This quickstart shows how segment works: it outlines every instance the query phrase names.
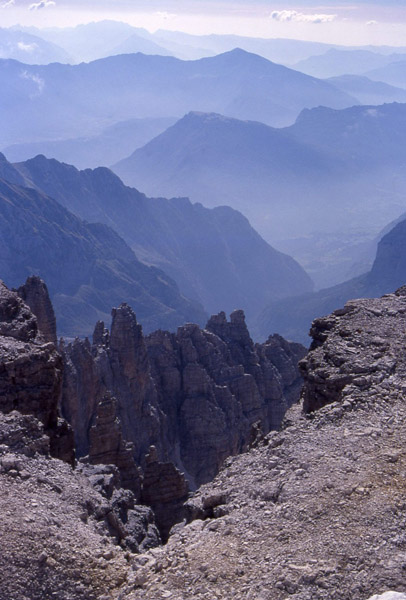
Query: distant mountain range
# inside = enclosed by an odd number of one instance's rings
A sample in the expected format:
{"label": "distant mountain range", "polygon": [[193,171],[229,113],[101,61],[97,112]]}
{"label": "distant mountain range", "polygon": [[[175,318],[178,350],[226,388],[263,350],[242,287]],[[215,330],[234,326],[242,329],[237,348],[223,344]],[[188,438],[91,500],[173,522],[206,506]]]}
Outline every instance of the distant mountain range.
{"label": "distant mountain range", "polygon": [[347,51],[358,50],[384,55],[394,53],[406,52],[406,48],[385,46],[372,46],[354,47],[291,39],[258,38],[234,35],[213,34],[209,35],[193,35],[178,31],[161,30],[151,33],[145,29],[131,26],[126,23],[108,20],[70,27],[56,28],[15,27],[14,30],[22,30],[59,45],[65,49],[76,62],[89,61],[125,52],[144,52],[150,54],[172,54],[178,58],[192,60],[226,52],[238,47],[250,52],[260,55],[272,61],[289,66],[311,57],[324,54],[331,49]]}
{"label": "distant mountain range", "polygon": [[0,175],[16,184],[31,187],[54,198],[72,212],[89,222],[101,222],[113,227],[133,249],[139,260],[162,269],[176,281],[184,295],[203,305],[207,312],[230,311],[243,307],[250,321],[271,300],[312,290],[312,282],[300,266],[291,258],[273,249],[255,232],[244,217],[233,209],[224,206],[210,210],[199,204],[192,205],[188,199],[148,198],[134,189],[126,187],[108,168],[80,171],[71,166],[39,156],[34,159],[13,165],[4,160],[0,164]]}
{"label": "distant mountain range", "polygon": [[141,147],[158,135],[175,122],[175,118],[147,118],[143,119],[135,119],[119,122],[103,130],[97,135],[59,140],[46,140],[38,142],[15,144],[4,148],[4,154],[12,161],[23,161],[37,155],[42,154],[73,165],[81,169],[108,166],[128,156],[136,147]]}
{"label": "distant mountain range", "polygon": [[275,125],[291,124],[303,108],[321,105],[342,108],[358,102],[327,82],[318,80],[238,49],[224,54],[195,61],[184,61],[171,57],[134,54],[115,56],[73,66],[57,64],[32,66],[9,60],[0,60],[0,101],[2,108],[2,128],[0,132],[0,148],[15,143],[23,143],[49,139],[62,139],[95,135],[108,125],[134,118],[180,117],[190,110],[213,111],[244,119],[249,118]]}
{"label": "distant mountain range", "polygon": [[70,213],[54,200],[34,190],[12,184],[0,179],[0,271],[2,280],[9,286],[17,286],[31,274],[36,274],[47,279],[48,286],[55,309],[59,334],[64,336],[91,335],[95,320],[102,319],[109,323],[111,306],[126,302],[133,307],[145,329],[150,331],[162,326],[172,329],[185,322],[196,319],[203,324],[206,316],[202,308],[181,295],[175,283],[160,270],[142,264],[121,238],[109,227],[99,224],[87,224]]}
{"label": "distant mountain range", "polygon": [[52,62],[69,63],[73,58],[62,48],[58,45],[42,38],[40,30],[38,35],[24,31],[10,29],[0,28],[0,58],[12,59],[20,61],[26,64],[47,64]]}
{"label": "distant mountain range", "polygon": [[366,297],[378,297],[386,293],[392,292],[406,283],[406,220],[402,220],[393,227],[379,242],[375,260],[370,271],[360,276],[333,287],[321,290],[315,293],[303,295],[271,303],[258,318],[254,333],[260,338],[266,338],[270,332],[276,331],[289,339],[308,344],[309,340],[308,334],[313,319],[328,314],[335,309],[342,306],[350,299]]}
{"label": "distant mountain range", "polygon": [[72,58],[72,63],[88,62],[109,56],[129,52],[143,52],[147,54],[155,54],[168,55],[172,53],[166,48],[161,46],[150,37],[147,30],[133,27],[126,23],[114,21],[102,21],[78,25],[74,27],[48,28],[21,28],[24,32],[29,32],[49,42],[62,47]]}
{"label": "distant mountain range", "polygon": [[336,87],[356,98],[362,105],[377,105],[393,102],[406,103],[406,90],[378,81],[374,81],[365,76],[355,75],[342,75],[329,78],[328,81]]}
{"label": "distant mountain range", "polygon": [[[343,246],[353,247],[352,262],[358,261],[359,241],[367,235],[372,239],[388,221],[397,217],[405,210],[406,154],[404,141],[406,134],[406,104],[390,104],[377,107],[353,107],[339,111],[326,108],[318,108],[304,111],[293,126],[283,129],[275,129],[259,123],[239,121],[214,114],[191,113],[131,156],[113,167],[126,183],[139,187],[149,194],[184,195],[211,206],[226,203],[241,211],[267,240],[299,259],[296,239],[309,237],[306,263],[302,262],[321,287],[348,279],[350,265],[349,256],[337,259],[336,253],[342,251]],[[360,267],[364,271],[368,264],[363,263]]]}
{"label": "distant mountain range", "polygon": [[384,71],[389,64],[406,60],[406,54],[401,52],[401,49],[395,53],[389,54],[382,54],[364,49],[355,49],[331,48],[326,53],[310,57],[293,65],[298,70],[318,78],[326,78],[343,75],[362,75],[374,69],[381,69]]}
{"label": "distant mountain range", "polygon": [[377,81],[381,81],[390,85],[401,88],[406,89],[406,59],[398,62],[393,62],[386,66],[381,68],[377,68],[367,72],[366,75],[371,79]]}

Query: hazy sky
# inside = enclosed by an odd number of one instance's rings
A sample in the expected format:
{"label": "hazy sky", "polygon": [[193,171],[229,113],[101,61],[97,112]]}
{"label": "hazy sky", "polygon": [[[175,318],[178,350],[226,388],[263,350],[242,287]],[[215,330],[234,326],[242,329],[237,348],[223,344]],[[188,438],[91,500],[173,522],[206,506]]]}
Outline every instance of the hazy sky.
{"label": "hazy sky", "polygon": [[159,28],[185,31],[196,34],[217,33],[232,33],[262,37],[283,37],[314,40],[346,44],[379,44],[406,45],[406,0],[344,0],[313,2],[302,0],[294,2],[263,0],[185,0],[0,0],[0,25],[4,27],[19,24],[42,27],[53,26],[71,26],[100,19],[115,19],[154,31]]}

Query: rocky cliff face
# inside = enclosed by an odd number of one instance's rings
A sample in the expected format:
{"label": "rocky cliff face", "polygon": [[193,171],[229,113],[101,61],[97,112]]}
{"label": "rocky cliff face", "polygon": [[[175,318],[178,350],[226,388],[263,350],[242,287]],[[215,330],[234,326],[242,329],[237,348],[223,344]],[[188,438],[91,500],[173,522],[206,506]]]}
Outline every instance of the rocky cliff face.
{"label": "rocky cliff face", "polygon": [[[123,440],[131,443],[136,464],[145,469],[158,462],[162,464],[171,463],[184,474],[191,489],[211,479],[217,472],[225,458],[246,449],[261,434],[279,426],[287,408],[297,397],[300,379],[296,364],[305,352],[301,346],[287,343],[277,336],[270,337],[265,344],[255,346],[249,335],[242,311],[235,311],[228,322],[224,313],[211,318],[205,330],[191,324],[179,328],[176,334],[160,330],[144,337],[133,312],[126,304],[113,311],[111,331],[107,331],[101,322],[96,325],[93,342],[77,340],[61,347],[66,365],[62,401],[63,412],[75,431],[77,451],[81,456],[94,452],[98,428],[96,416],[107,394],[116,399],[116,416],[120,426]],[[156,459],[145,461],[151,445],[155,446]],[[111,427],[111,436],[116,436],[115,429]],[[179,490],[185,486],[180,480]],[[118,466],[118,461],[108,458]],[[110,447],[106,440],[104,447]]]}
{"label": "rocky cliff face", "polygon": [[[72,434],[66,423],[58,418],[58,408],[61,392],[63,364],[61,356],[57,352],[54,344],[46,340],[50,330],[45,330],[45,336],[39,331],[37,319],[19,296],[0,282],[0,411],[6,414],[14,410],[26,415],[32,415],[42,422],[51,440],[51,453],[70,462],[73,460],[73,439]],[[44,287],[41,291],[37,287],[36,299],[41,306],[48,306],[49,298]],[[26,284],[28,289],[33,290],[41,282],[32,280]],[[48,322],[44,315],[40,322]]]}
{"label": "rocky cliff face", "polygon": [[[314,341],[309,355],[302,360],[304,413],[298,404],[288,411],[281,431],[261,435],[257,420],[249,429],[239,428],[239,419],[277,418],[274,380],[290,399],[298,379],[293,363],[301,354],[301,349],[273,335],[264,345],[253,345],[239,310],[228,321],[222,313],[211,318],[205,330],[189,325],[172,334],[160,331],[144,338],[132,312],[125,305],[115,311],[116,331],[109,332],[98,323],[92,344],[78,340],[62,349],[78,373],[64,393],[87,386],[94,410],[87,439],[88,457],[77,469],[51,456],[55,405],[51,400],[59,375],[57,362],[52,379],[49,366],[56,354],[54,346],[42,338],[35,318],[19,296],[0,284],[0,538],[0,597],[39,600],[49,596],[67,600],[195,598],[199,600],[237,598],[274,600],[337,600],[403,597],[396,593],[372,596],[385,590],[404,590],[406,512],[404,498],[406,407],[404,400],[406,388],[406,288],[378,299],[353,301],[327,318],[316,320],[312,330]],[[179,426],[172,438],[167,436],[171,420],[182,415],[183,404],[188,402],[191,429],[198,436],[203,421],[210,441],[214,424],[222,419],[252,442],[251,451],[226,459],[218,476],[190,497],[185,479],[169,455],[175,442],[179,466],[187,438]],[[123,411],[134,407],[148,428],[152,417],[142,409],[151,393],[154,422],[160,429],[159,445],[145,450],[142,482],[135,473],[129,482],[140,482],[139,490],[122,489],[122,477],[135,468],[135,445],[125,440]],[[165,539],[174,520],[187,517],[171,531],[167,545],[156,548],[161,539],[150,507],[138,505],[136,495],[152,506]],[[117,392],[123,391],[123,400],[104,391],[114,383]],[[126,404],[138,381],[139,387],[134,406]],[[129,339],[133,347],[124,352],[123,339]],[[38,401],[38,384],[44,393],[43,404]],[[105,460],[118,466],[92,464]]]}

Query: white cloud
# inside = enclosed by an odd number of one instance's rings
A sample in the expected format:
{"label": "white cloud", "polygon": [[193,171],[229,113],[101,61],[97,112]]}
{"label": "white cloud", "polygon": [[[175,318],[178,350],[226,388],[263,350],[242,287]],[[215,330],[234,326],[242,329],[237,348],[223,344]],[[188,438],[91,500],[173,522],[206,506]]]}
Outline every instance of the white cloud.
{"label": "white cloud", "polygon": [[369,26],[373,26],[378,24],[378,21],[374,20],[371,20],[365,23],[367,24],[365,25]]}
{"label": "white cloud", "polygon": [[29,53],[31,53],[38,48],[38,45],[35,43],[27,44],[21,41],[17,43],[17,46],[19,50]]}
{"label": "white cloud", "polygon": [[29,95],[31,99],[35,97],[40,96],[43,90],[45,85],[45,81],[38,75],[33,73],[30,73],[26,71],[22,71],[20,74],[21,78],[32,82],[37,85],[37,90],[33,93]]}
{"label": "white cloud", "polygon": [[37,10],[49,7],[49,6],[53,6],[56,4],[54,0],[40,0],[39,2],[31,4],[29,7],[29,10]]}
{"label": "white cloud", "polygon": [[14,5],[15,4],[15,0],[8,0],[6,1],[1,3],[0,6],[2,8],[8,8]]}
{"label": "white cloud", "polygon": [[270,18],[276,20],[280,22],[304,22],[317,24],[331,22],[337,18],[337,14],[307,14],[298,12],[294,10],[275,10],[270,14]]}
{"label": "white cloud", "polygon": [[156,16],[162,19],[166,20],[170,20],[176,18],[177,15],[166,11],[158,11],[154,13],[155,15]]}

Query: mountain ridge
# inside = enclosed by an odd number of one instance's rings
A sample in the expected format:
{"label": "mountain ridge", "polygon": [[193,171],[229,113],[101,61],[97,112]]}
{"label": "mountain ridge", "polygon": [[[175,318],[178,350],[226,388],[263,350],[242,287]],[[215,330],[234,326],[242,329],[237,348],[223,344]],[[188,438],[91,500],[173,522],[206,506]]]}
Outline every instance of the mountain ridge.
{"label": "mountain ridge", "polygon": [[113,227],[133,249],[140,260],[162,269],[177,281],[182,293],[204,305],[208,313],[215,313],[223,309],[230,312],[236,308],[244,308],[249,321],[272,298],[287,296],[305,289],[312,290],[312,281],[293,259],[269,246],[251,226],[245,217],[233,209],[225,206],[209,209],[200,204],[193,204],[186,198],[149,198],[136,190],[128,187],[111,171],[105,168],[81,171],[52,159],[38,156],[23,163],[12,165],[3,161],[4,168],[13,169],[15,179],[23,177],[25,184],[48,194],[81,218],[91,222],[99,221]]}
{"label": "mountain ridge", "polygon": [[295,298],[285,299],[283,303],[276,302],[263,311],[258,318],[255,334],[261,331],[261,338],[270,331],[276,330],[289,339],[294,339],[306,345],[306,338],[312,322],[317,316],[328,314],[336,307],[344,304],[352,298],[371,298],[383,295],[403,285],[406,280],[406,263],[404,259],[406,246],[406,220],[403,219],[381,238],[378,243],[376,256],[370,271],[350,280],[329,288]]}
{"label": "mountain ridge", "polygon": [[0,180],[1,240],[1,276],[9,286],[16,286],[29,275],[38,274],[47,278],[51,295],[56,309],[59,333],[68,337],[92,333],[92,323],[99,318],[108,318],[111,304],[126,301],[134,307],[147,330],[151,330],[166,323],[172,328],[197,317],[202,322],[205,318],[205,313],[199,305],[182,297],[174,281],[160,270],[143,264],[135,256],[133,252],[111,228],[101,224],[86,224],[49,197],[37,191]]}
{"label": "mountain ridge", "polygon": [[[213,57],[190,61],[183,61],[174,57],[145,55],[140,53],[115,56],[76,65],[53,64],[32,66],[5,59],[0,61],[0,99],[5,105],[5,123],[0,140],[1,147],[14,143],[31,142],[52,137],[62,138],[96,134],[102,127],[132,118],[180,117],[190,110],[218,111],[242,118],[253,118],[280,125],[293,122],[300,110],[306,106],[316,106],[320,103],[339,108],[356,103],[355,99],[326,82],[316,79],[241,50]],[[247,65],[241,69],[239,63]],[[18,116],[14,107],[18,105]]]}
{"label": "mountain ridge", "polygon": [[[320,288],[348,279],[349,265],[358,261],[359,248],[356,239],[374,238],[389,220],[397,218],[404,210],[403,200],[405,152],[403,140],[406,133],[406,104],[393,103],[376,106],[355,106],[341,110],[324,107],[302,110],[294,125],[280,129],[249,121],[242,121],[212,113],[189,113],[174,125],[131,156],[112,167],[126,183],[140,187],[149,194],[188,195],[193,201],[208,202],[213,206],[226,203],[243,212],[263,237],[300,261]],[[297,250],[301,237],[304,241],[301,255]],[[320,259],[323,253],[327,256],[325,265]],[[371,264],[374,256],[370,252],[368,259]]]}

